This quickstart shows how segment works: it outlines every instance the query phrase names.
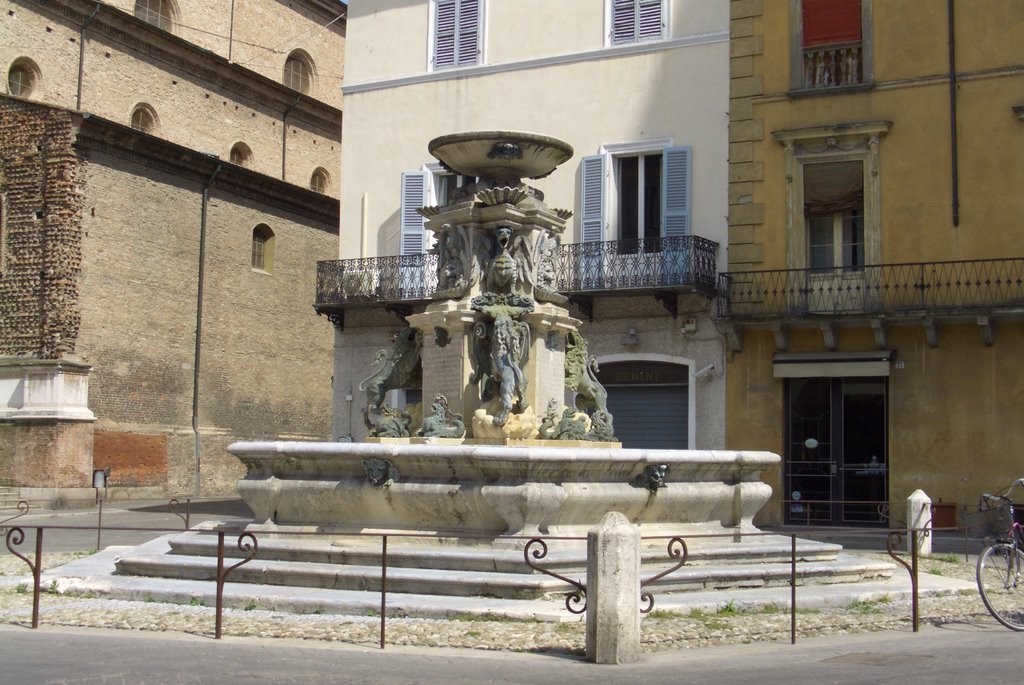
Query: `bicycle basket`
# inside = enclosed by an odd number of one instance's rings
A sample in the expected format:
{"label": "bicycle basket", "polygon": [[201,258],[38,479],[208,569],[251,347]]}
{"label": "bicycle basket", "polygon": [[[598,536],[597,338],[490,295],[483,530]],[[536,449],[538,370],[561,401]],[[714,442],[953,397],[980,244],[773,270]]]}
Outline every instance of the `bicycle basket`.
{"label": "bicycle basket", "polygon": [[1011,514],[1012,506],[1008,503],[1000,506],[968,513],[963,515],[967,532],[970,537],[1005,537],[1012,526],[1013,518]]}

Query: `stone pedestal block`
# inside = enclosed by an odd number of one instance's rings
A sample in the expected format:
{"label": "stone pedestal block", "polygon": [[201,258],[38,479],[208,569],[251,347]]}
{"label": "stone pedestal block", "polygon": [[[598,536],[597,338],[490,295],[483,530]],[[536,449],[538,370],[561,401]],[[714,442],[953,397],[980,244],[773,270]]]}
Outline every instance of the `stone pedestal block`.
{"label": "stone pedestal block", "polygon": [[[927,494],[918,488],[907,498],[907,513],[908,529],[925,529],[930,531],[932,527],[931,500]],[[932,551],[931,534],[925,535],[923,531],[918,533],[917,537],[918,555],[930,555]],[[908,553],[912,553],[913,536],[908,535],[907,543],[908,547]]]}
{"label": "stone pedestal block", "polygon": [[622,513],[608,512],[597,528],[588,533],[587,548],[587,609],[586,656],[589,661],[605,664],[635,663],[640,656],[640,533]]}

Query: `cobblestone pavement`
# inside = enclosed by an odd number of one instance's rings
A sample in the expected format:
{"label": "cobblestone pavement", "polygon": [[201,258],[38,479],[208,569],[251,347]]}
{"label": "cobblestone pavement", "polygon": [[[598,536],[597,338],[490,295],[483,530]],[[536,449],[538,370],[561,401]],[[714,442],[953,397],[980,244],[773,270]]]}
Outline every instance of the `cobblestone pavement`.
{"label": "cobblestone pavement", "polygon": [[[581,653],[585,643],[585,621],[558,623],[482,620],[469,617],[462,621],[388,617],[386,629],[387,644],[429,647],[456,647],[495,650]],[[64,596],[47,591],[41,598],[40,622],[49,625],[95,627],[147,631],[172,631],[208,635],[213,633],[215,617],[213,607]],[[727,602],[716,612],[695,612],[676,614],[655,611],[642,622],[642,639],[644,651],[674,650],[713,645],[790,639],[790,614],[783,608],[746,613],[734,611]],[[225,609],[223,628],[224,635],[298,638],[377,646],[380,638],[378,617],[310,614],[298,615],[260,610]],[[893,629],[909,629],[911,622],[910,601],[883,601],[857,602],[841,609],[797,610],[797,637],[805,637]],[[976,593],[920,599],[920,622],[935,624],[959,623],[994,624]],[[0,623],[28,625],[31,621],[32,594],[30,584],[9,585],[0,592]],[[969,580],[974,579],[974,563],[965,563],[963,556],[939,555],[920,560],[920,572]],[[27,570],[24,562],[9,555],[0,556],[0,580],[23,577]],[[78,557],[82,553],[57,553],[44,556],[44,568],[49,569]],[[887,555],[863,555],[888,559]]]}

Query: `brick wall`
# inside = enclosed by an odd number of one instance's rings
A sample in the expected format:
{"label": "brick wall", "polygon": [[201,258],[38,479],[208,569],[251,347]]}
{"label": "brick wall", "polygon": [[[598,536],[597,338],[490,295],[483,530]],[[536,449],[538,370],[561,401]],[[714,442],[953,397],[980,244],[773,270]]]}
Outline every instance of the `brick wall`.
{"label": "brick wall", "polygon": [[93,425],[87,422],[32,421],[16,425],[7,437],[12,443],[14,455],[13,463],[14,479],[18,484],[44,488],[67,488],[90,487],[92,480],[92,467],[91,452]]}
{"label": "brick wall", "polygon": [[78,186],[78,165],[71,146],[72,124],[69,114],[27,103],[0,98],[0,192],[4,197],[3,237],[5,257],[0,279],[0,355],[55,359],[73,351],[78,332],[79,314],[77,299],[81,253],[80,216],[82,201]]}

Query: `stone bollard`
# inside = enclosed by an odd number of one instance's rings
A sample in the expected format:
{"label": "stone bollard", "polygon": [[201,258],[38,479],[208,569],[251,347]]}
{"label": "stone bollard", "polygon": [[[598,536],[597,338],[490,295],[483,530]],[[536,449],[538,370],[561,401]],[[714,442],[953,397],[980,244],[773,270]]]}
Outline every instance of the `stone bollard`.
{"label": "stone bollard", "polygon": [[586,660],[601,664],[616,664],[636,662],[640,656],[640,533],[621,512],[609,512],[603,518],[599,526],[588,533],[587,549],[586,638]]}
{"label": "stone bollard", "polygon": [[[907,499],[907,528],[912,529],[923,529],[917,535],[918,554],[926,556],[931,554],[932,550],[931,530],[932,526],[932,513],[931,500],[926,493],[919,489],[913,492]],[[908,535],[907,542],[908,553],[912,553],[913,537]],[[928,530],[928,535],[923,531]]]}

